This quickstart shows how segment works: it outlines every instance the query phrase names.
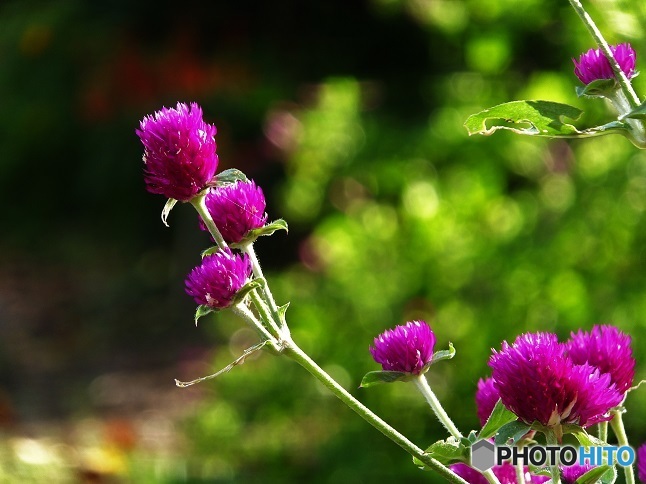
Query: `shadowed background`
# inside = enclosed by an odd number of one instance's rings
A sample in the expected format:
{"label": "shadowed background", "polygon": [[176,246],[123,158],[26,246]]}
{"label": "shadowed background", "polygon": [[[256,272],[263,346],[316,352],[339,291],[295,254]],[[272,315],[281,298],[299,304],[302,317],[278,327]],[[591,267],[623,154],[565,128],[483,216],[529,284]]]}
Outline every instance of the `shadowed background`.
{"label": "shadowed background", "polygon": [[[207,122],[216,124],[220,169],[238,167],[265,189],[270,219],[286,218],[291,231],[260,239],[255,246],[279,305],[291,300],[288,318],[295,340],[352,393],[422,447],[446,436],[411,384],[357,389],[363,373],[377,369],[367,350],[377,333],[411,319],[426,319],[435,330],[440,350],[453,341],[458,355],[428,372],[429,381],[463,433],[478,426],[473,397],[478,378],[487,376],[489,351],[524,331],[550,330],[565,339],[572,330],[609,322],[632,334],[640,379],[646,348],[642,339],[646,322],[646,155],[618,136],[579,141],[551,141],[510,135],[468,138],[462,124],[469,114],[512,99],[542,99],[570,103],[587,111],[577,125],[588,127],[609,120],[602,101],[577,99],[571,59],[594,45],[568,4],[557,0],[382,0],[314,2],[88,2],[3,1],[0,8],[0,221],[0,472],[3,482],[365,482],[440,482],[438,476],[418,470],[406,454],[358,418],[291,361],[262,354],[214,381],[187,389],[175,388],[173,378],[188,380],[220,370],[255,342],[254,335],[227,312],[193,323],[194,303],[183,292],[183,280],[209,242],[190,206],[176,206],[164,228],[159,216],[165,200],[144,190],[141,146],[134,132],[142,116],[180,101],[201,103]],[[591,1],[590,10],[611,43],[630,41],[638,52],[638,70],[645,48],[646,7],[635,1]],[[634,447],[646,439],[645,395],[642,390],[629,395],[625,420]],[[642,77],[636,78],[637,92],[646,92]]]}

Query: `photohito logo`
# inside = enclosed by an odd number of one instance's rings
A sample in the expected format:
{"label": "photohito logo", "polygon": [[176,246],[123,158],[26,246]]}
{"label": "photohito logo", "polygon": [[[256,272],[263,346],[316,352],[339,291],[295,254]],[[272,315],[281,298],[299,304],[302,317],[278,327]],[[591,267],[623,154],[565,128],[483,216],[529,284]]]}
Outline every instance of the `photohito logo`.
{"label": "photohito logo", "polygon": [[635,459],[635,450],[629,446],[607,446],[575,447],[570,445],[558,446],[547,445],[547,446],[538,445],[518,447],[512,446],[496,446],[488,440],[481,440],[471,445],[471,466],[480,471],[485,471],[508,460],[514,465],[521,462],[526,465],[540,466],[586,464],[593,466],[617,464],[624,467],[632,465]]}

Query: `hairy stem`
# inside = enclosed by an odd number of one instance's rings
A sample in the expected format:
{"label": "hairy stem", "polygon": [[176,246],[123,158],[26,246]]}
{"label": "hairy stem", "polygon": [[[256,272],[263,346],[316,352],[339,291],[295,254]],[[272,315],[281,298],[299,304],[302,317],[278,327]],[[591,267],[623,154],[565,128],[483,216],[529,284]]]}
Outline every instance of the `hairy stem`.
{"label": "hairy stem", "polygon": [[453,484],[468,484],[465,480],[458,476],[438,461],[427,454],[365,406],[342,387],[323,370],[304,352],[290,339],[285,342],[283,353],[295,361],[314,376],[336,396],[361,417],[387,437],[411,455],[415,457]]}

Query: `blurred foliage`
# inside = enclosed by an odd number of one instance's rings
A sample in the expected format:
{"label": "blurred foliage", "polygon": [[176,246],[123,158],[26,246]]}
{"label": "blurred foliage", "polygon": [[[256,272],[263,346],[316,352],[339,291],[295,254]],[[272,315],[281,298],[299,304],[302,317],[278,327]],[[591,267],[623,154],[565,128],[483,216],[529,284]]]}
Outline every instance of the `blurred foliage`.
{"label": "blurred foliage", "polygon": [[[411,319],[426,319],[435,330],[441,350],[454,343],[457,357],[434,366],[427,377],[463,433],[477,426],[473,396],[478,378],[486,376],[489,351],[524,331],[551,330],[566,338],[571,330],[609,322],[632,334],[638,363],[646,357],[640,338],[646,326],[646,155],[618,136],[576,141],[527,139],[507,133],[469,139],[462,125],[467,116],[495,104],[516,99],[540,99],[568,103],[585,110],[581,122],[588,127],[608,119],[604,103],[575,98],[571,59],[594,45],[567,2],[552,0],[375,0],[359,2],[283,2],[250,8],[231,2],[185,2],[181,9],[169,3],[111,1],[98,3],[11,1],[0,4],[0,100],[0,196],[3,202],[0,278],[0,476],[7,482],[238,482],[440,482],[437,476],[419,471],[408,456],[354,415],[294,363],[264,354],[199,388],[175,389],[172,378],[191,379],[224,367],[255,340],[228,312],[205,319],[194,329],[192,301],[182,294],[182,280],[208,242],[188,206],[173,210],[168,231],[158,218],[164,201],[143,191],[141,150],[133,130],[143,115],[180,100],[201,102],[208,120],[217,124],[221,168],[239,167],[266,189],[270,219],[286,218],[291,231],[258,240],[257,249],[278,303],[291,302],[288,317],[295,341],[357,397],[422,447],[446,436],[412,386],[403,384],[357,389],[363,373],[377,369],[367,350],[377,333]],[[646,5],[626,0],[594,0],[589,10],[610,42],[631,41],[638,53],[645,52]],[[646,440],[645,395],[640,391],[629,395],[625,420],[634,446]],[[644,77],[636,78],[636,91],[646,93]]]}

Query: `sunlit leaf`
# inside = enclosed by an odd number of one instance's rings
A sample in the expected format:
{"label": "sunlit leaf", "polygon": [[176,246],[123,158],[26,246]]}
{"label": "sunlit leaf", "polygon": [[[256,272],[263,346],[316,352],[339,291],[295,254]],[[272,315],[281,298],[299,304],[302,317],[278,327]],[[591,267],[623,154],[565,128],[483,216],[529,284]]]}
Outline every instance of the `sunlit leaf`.
{"label": "sunlit leaf", "polygon": [[521,421],[513,421],[501,426],[495,437],[495,441],[496,445],[503,445],[508,444],[510,440],[512,445],[522,438],[531,428],[531,426]]}
{"label": "sunlit leaf", "polygon": [[618,85],[615,79],[597,79],[583,87],[577,86],[576,88],[576,92],[579,97],[606,97],[610,94],[616,91]]}
{"label": "sunlit leaf", "polygon": [[478,436],[480,439],[484,439],[492,437],[496,434],[501,427],[513,421],[517,420],[517,416],[503,405],[501,400],[499,399],[494,407],[490,416],[480,432]]}
{"label": "sunlit leaf", "polygon": [[167,219],[170,213],[170,212],[176,204],[178,200],[171,198],[169,198],[164,206],[161,214],[161,218],[164,225],[168,227]]}
{"label": "sunlit leaf", "polygon": [[617,476],[616,469],[612,466],[605,465],[603,466],[595,467],[585,473],[576,480],[574,484],[594,484],[600,482],[604,484],[613,484]]}
{"label": "sunlit leaf", "polygon": [[366,374],[363,378],[360,385],[361,388],[365,388],[379,384],[386,383],[390,383],[398,381],[408,381],[412,377],[410,373],[393,371],[374,371]]}
{"label": "sunlit leaf", "polygon": [[470,135],[476,134],[489,135],[500,129],[509,130],[518,134],[547,137],[575,138],[580,137],[591,137],[616,132],[626,135],[630,135],[630,128],[620,121],[613,121],[604,125],[580,131],[574,125],[566,123],[565,119],[577,120],[583,112],[578,108],[565,104],[547,101],[514,101],[498,105],[470,116],[466,121],[464,125]]}

